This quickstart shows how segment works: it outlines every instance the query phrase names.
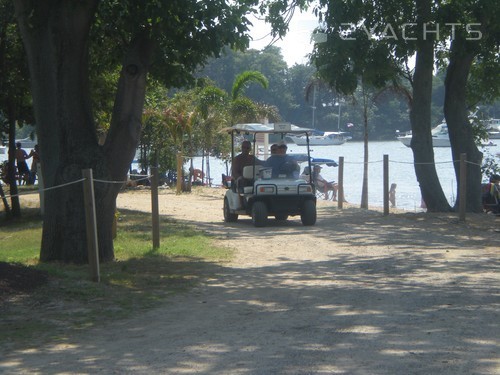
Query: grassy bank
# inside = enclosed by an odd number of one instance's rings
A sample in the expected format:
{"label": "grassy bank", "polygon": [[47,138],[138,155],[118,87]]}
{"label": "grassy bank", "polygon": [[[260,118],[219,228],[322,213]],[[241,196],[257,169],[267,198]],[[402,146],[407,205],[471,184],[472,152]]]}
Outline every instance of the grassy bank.
{"label": "grassy bank", "polygon": [[181,223],[161,218],[161,248],[152,249],[151,232],[151,217],[143,213],[123,210],[119,212],[118,233],[115,243],[116,261],[100,265],[101,283],[94,283],[89,280],[89,270],[87,265],[73,265],[38,262],[42,225],[37,209],[23,209],[23,218],[11,223],[2,223],[0,230],[0,262],[19,265],[28,273],[19,273],[23,283],[33,282],[37,288],[28,287],[23,292],[6,290],[7,275],[0,275],[0,333],[0,347],[33,345],[52,338],[65,339],[77,330],[105,324],[111,321],[139,314],[146,309],[160,306],[169,295],[190,289],[205,278],[215,275],[223,262],[231,257],[231,252],[216,245],[216,241],[203,233]]}

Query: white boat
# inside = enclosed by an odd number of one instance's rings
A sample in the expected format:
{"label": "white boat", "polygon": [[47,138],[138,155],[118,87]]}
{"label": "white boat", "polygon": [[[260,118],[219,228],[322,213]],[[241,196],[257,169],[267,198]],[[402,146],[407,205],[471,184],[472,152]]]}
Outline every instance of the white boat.
{"label": "white boat", "polygon": [[[450,147],[450,142],[448,134],[448,129],[447,124],[444,122],[431,129],[433,130],[431,131],[432,137],[433,147]],[[412,136],[411,131],[403,135],[397,136],[397,139],[402,142],[405,146],[410,147]]]}
{"label": "white boat", "polygon": [[500,119],[490,119],[485,121],[486,130],[487,130],[489,139],[500,139]]}
{"label": "white boat", "polygon": [[[309,145],[314,146],[319,146],[340,145],[344,144],[348,140],[352,138],[349,133],[343,132],[325,132],[321,135],[309,135]],[[288,135],[286,139],[300,146],[303,146],[307,144],[306,136]]]}
{"label": "white boat", "polygon": [[20,142],[23,149],[33,149],[36,144],[37,144],[37,140],[36,138],[32,140],[31,138],[27,137],[28,138],[20,139],[16,139],[15,142],[16,144]]}

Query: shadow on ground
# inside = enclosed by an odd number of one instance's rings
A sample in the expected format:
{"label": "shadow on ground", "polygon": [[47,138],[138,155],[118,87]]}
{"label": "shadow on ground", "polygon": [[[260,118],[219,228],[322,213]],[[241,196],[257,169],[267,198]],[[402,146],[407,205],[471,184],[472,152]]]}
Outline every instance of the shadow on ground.
{"label": "shadow on ground", "polygon": [[[348,249],[319,261],[303,261],[291,260],[265,267],[239,268],[211,264],[213,276],[200,288],[169,300],[165,306],[135,320],[114,323],[106,329],[73,338],[67,337],[56,345],[8,353],[0,361],[0,370],[41,373],[123,373],[148,374],[173,373],[240,374],[308,374],[313,373],[364,374],[493,374],[499,371],[499,323],[500,293],[498,253],[491,251],[499,248],[498,233],[457,222],[450,216],[428,216],[422,221],[421,216],[392,215],[384,218],[380,213],[367,212],[362,215],[356,210],[337,211],[324,209],[315,227],[303,227],[297,219],[285,223],[273,222],[266,228],[254,229],[247,218],[229,226],[220,222],[196,224],[199,228],[221,238],[236,236],[251,238],[257,234],[263,239],[281,236],[285,244],[304,232]],[[387,246],[388,251],[363,255],[361,251],[374,246]],[[355,255],[348,252],[350,247],[358,249]]]}

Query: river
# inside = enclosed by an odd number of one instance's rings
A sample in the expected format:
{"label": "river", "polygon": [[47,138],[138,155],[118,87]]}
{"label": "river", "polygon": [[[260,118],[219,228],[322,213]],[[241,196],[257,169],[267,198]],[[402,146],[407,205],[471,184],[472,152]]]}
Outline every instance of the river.
{"label": "river", "polygon": [[[421,195],[414,171],[413,160],[413,154],[410,148],[396,140],[392,141],[369,142],[369,149],[368,194],[369,205],[383,207],[383,155],[387,154],[389,158],[389,184],[397,183],[396,196],[396,206],[401,209],[412,211],[421,211]],[[319,146],[311,147],[311,157],[334,159],[338,161],[340,156],[344,157],[344,184],[345,198],[349,203],[360,204],[361,197],[363,170],[363,142],[348,142],[339,146]],[[456,196],[456,181],[451,154],[451,148],[447,147],[434,148],[436,168],[443,190],[450,204],[454,204]],[[226,174],[226,166],[224,162],[216,158],[210,158],[210,168],[213,185],[220,185],[222,173]],[[338,167],[323,166],[321,174],[328,180],[338,180]],[[500,152],[500,141],[496,140],[497,145],[482,148],[484,155],[494,155]],[[306,147],[289,144],[288,153],[306,153]],[[194,168],[202,169],[202,157],[194,157]],[[6,159],[8,155],[0,155],[0,162]],[[25,149],[29,153],[31,149]],[[28,160],[29,165],[32,160]]]}
{"label": "river", "polygon": [[[389,184],[397,183],[396,196],[396,206],[401,209],[412,211],[421,211],[421,195],[414,169],[412,150],[396,140],[392,141],[369,142],[368,196],[369,205],[383,207],[383,155],[387,154],[389,158]],[[362,187],[363,171],[363,142],[348,142],[339,146],[317,146],[311,147],[311,157],[334,159],[338,161],[340,156],[344,157],[344,184],[345,198],[349,203],[360,204]],[[454,204],[456,197],[456,180],[452,161],[451,148],[447,147],[434,148],[436,168],[443,190],[450,204]],[[213,181],[216,185],[221,183],[221,174],[226,172],[226,167],[223,162],[215,158],[211,158],[210,168]],[[323,166],[321,173],[327,180],[338,180],[338,168]],[[289,145],[288,153],[306,153],[306,146]],[[494,155],[500,151],[498,141],[496,146],[482,148],[484,155],[490,154]],[[201,169],[202,160],[199,156],[193,159],[195,168]]]}

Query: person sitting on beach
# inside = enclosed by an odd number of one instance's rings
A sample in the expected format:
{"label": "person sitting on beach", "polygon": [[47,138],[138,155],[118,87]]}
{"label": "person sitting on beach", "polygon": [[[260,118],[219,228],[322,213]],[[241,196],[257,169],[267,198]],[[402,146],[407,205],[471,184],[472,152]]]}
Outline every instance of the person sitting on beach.
{"label": "person sitting on beach", "polygon": [[329,199],[328,198],[328,191],[332,191],[332,200],[336,202],[337,198],[338,184],[333,181],[327,181],[320,173],[322,167],[316,163],[313,168],[313,180],[317,187],[322,190],[325,194],[325,200]]}
{"label": "person sitting on beach", "polygon": [[500,214],[500,175],[494,174],[490,176],[489,183],[483,185],[483,192],[482,199],[483,207],[486,212],[491,212],[497,215]]}

